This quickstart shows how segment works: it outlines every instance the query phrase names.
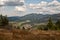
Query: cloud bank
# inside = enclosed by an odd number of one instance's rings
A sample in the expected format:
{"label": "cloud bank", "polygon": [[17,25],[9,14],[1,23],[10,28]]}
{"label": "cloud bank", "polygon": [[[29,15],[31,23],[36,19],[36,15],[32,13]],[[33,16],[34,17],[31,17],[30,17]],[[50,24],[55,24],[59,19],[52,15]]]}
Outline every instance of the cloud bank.
{"label": "cloud bank", "polygon": [[20,6],[24,5],[24,0],[0,0],[0,6]]}
{"label": "cloud bank", "polygon": [[20,16],[28,14],[33,12],[34,13],[47,14],[55,14],[60,13],[60,2],[56,0],[54,0],[51,2],[42,1],[39,3],[35,3],[37,4],[31,3],[28,4],[24,1],[26,0],[0,0],[0,14],[11,16]]}
{"label": "cloud bank", "polygon": [[56,0],[55,0],[51,2],[47,2],[43,1],[37,4],[29,4],[30,8],[34,10],[36,10],[36,12],[39,12],[43,14],[45,13],[49,14],[60,13],[60,2],[59,2]]}
{"label": "cloud bank", "polygon": [[11,16],[21,16],[23,14],[18,14],[20,11],[20,13],[24,13],[26,10],[26,6],[24,5],[25,1],[23,0],[0,0],[0,14]]}

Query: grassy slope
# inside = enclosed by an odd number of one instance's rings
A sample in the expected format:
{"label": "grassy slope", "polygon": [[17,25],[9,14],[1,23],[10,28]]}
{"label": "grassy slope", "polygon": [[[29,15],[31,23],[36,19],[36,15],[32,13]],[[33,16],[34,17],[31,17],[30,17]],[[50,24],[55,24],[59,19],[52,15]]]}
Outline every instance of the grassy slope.
{"label": "grassy slope", "polygon": [[20,30],[16,30],[18,29],[14,30],[10,31],[11,30],[0,29],[0,40],[60,40],[60,31],[47,31],[35,30],[30,31]]}

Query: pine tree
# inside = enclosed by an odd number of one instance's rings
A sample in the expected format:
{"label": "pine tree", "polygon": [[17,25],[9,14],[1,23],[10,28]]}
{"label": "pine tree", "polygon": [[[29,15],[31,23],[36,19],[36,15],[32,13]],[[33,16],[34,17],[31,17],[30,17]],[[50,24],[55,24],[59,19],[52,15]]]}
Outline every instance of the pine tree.
{"label": "pine tree", "polygon": [[59,31],[60,28],[60,21],[59,19],[56,23],[56,26]]}
{"label": "pine tree", "polygon": [[0,15],[0,26],[4,26],[9,24],[9,22],[7,16],[4,16]]}
{"label": "pine tree", "polygon": [[10,24],[7,22],[9,22],[7,16],[5,16],[4,19],[4,24],[6,25]]}
{"label": "pine tree", "polygon": [[4,16],[0,15],[0,26],[4,25],[3,24],[3,17]]}
{"label": "pine tree", "polygon": [[47,27],[49,27],[47,28],[51,30],[54,29],[54,25],[52,21],[51,16],[48,21]]}

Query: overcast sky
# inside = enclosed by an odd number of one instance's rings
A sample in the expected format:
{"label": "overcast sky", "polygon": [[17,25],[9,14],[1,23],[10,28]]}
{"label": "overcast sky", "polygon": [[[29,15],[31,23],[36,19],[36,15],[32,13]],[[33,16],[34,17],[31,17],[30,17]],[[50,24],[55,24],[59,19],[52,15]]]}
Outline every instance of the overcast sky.
{"label": "overcast sky", "polygon": [[31,13],[44,14],[56,14],[60,13],[60,0],[0,0],[0,14],[6,15],[9,16],[23,16]]}

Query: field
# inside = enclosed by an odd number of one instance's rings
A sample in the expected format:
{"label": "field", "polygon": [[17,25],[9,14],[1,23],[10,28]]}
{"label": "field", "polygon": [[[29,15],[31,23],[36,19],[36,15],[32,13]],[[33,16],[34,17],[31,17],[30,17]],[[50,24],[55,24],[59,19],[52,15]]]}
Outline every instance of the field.
{"label": "field", "polygon": [[12,30],[0,29],[0,40],[60,40],[60,31],[47,31],[35,30],[30,31],[32,30],[29,31],[25,30],[20,30],[16,29]]}

